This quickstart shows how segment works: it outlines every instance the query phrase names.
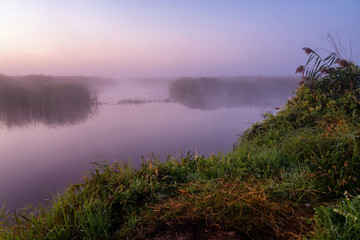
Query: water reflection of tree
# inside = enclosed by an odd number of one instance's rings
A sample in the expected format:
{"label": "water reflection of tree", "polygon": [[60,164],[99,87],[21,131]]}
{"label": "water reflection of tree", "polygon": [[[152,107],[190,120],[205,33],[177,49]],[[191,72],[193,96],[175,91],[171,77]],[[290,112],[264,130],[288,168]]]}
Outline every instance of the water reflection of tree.
{"label": "water reflection of tree", "polygon": [[8,128],[20,126],[25,126],[31,124],[42,124],[51,127],[76,124],[82,122],[95,113],[97,104],[97,96],[87,85],[79,83],[58,83],[31,85],[16,84],[6,81],[0,81],[0,123]]}
{"label": "water reflection of tree", "polygon": [[206,110],[211,110],[221,108],[246,107],[250,106],[257,107],[277,107],[283,105],[291,95],[291,91],[295,91],[298,80],[293,78],[285,77],[240,77],[238,78],[219,79],[213,78],[182,78],[174,81],[169,88],[170,96],[170,100],[178,102],[181,104],[191,108]]}

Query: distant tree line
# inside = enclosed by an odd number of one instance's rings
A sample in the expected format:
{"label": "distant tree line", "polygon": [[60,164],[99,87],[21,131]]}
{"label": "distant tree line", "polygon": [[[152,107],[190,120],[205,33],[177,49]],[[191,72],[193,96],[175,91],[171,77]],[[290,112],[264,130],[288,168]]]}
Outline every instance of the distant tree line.
{"label": "distant tree line", "polygon": [[296,86],[298,85],[299,79],[294,77],[234,77],[232,78],[181,78],[174,81],[169,85],[170,100],[178,102],[192,108],[202,109],[206,110],[227,107],[225,108],[248,106],[271,107],[277,107],[284,104],[286,101],[292,94],[291,92],[296,90]]}

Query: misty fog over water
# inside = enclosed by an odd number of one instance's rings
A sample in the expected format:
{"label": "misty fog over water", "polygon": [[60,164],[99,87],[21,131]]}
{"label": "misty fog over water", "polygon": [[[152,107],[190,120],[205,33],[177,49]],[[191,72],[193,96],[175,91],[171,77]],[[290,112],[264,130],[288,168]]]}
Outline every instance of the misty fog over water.
{"label": "misty fog over water", "polygon": [[[41,102],[41,90],[31,93],[18,87],[15,95],[14,106],[6,105],[8,99],[0,99],[0,174],[0,205],[6,201],[9,209],[22,207],[27,203],[43,203],[54,193],[62,190],[71,183],[78,183],[90,168],[97,155],[111,162],[115,160],[128,161],[135,167],[139,166],[141,159],[151,159],[152,154],[160,154],[161,159],[165,159],[170,154],[175,157],[184,152],[191,151],[203,155],[215,154],[219,151],[229,151],[240,134],[253,123],[262,119],[262,114],[268,111],[276,112],[275,108],[285,103],[295,89],[296,80],[288,78],[270,78],[255,79],[250,78],[238,82],[234,79],[184,79],[176,80],[162,79],[122,81],[97,88],[96,103],[88,102],[84,91],[80,88],[70,88],[74,91],[74,96],[64,96],[60,94],[69,93],[69,89],[62,91],[60,86],[56,88],[58,98],[47,98]],[[82,102],[77,98],[81,92],[85,94]],[[0,90],[9,94],[9,90],[2,85]],[[28,97],[20,98],[19,91]],[[36,104],[28,99],[38,99]],[[17,105],[19,101],[25,105]],[[33,107],[29,107],[30,102]]]}

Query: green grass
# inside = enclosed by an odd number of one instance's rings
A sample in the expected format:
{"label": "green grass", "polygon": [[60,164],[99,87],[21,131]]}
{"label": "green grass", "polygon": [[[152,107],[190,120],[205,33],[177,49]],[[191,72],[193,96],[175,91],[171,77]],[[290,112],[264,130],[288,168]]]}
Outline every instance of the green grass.
{"label": "green grass", "polygon": [[[294,97],[275,115],[267,114],[266,119],[255,124],[242,135],[232,151],[209,156],[200,156],[189,152],[177,158],[169,156],[167,161],[161,163],[156,155],[135,170],[129,163],[115,162],[111,164],[100,157],[83,183],[71,186],[63,193],[55,197],[50,208],[39,208],[8,213],[2,208],[0,239],[154,239],[163,237],[174,238],[181,236],[203,239],[210,237],[230,235],[239,239],[360,239],[360,210],[359,199],[360,159],[359,155],[360,93],[358,88],[350,87],[360,82],[359,67],[349,63],[346,67],[337,66],[327,74],[319,75],[311,71],[304,75],[304,82],[298,88]],[[320,61],[313,56],[320,71],[324,71]],[[343,75],[345,90],[338,86]],[[332,82],[324,91],[323,87],[324,82]]]}
{"label": "green grass", "polygon": [[347,193],[345,193],[345,198],[340,200],[335,204],[329,207],[322,206],[318,208],[315,215],[316,233],[314,239],[358,239],[360,232],[360,196],[351,196]]}

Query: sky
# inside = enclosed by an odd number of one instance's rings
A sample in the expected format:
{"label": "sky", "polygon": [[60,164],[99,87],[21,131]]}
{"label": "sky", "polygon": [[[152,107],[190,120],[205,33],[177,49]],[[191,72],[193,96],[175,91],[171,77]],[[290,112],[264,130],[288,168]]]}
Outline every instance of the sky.
{"label": "sky", "polygon": [[[358,63],[360,59],[360,32],[357,28],[360,24],[360,0],[319,0],[315,1],[305,0],[174,0],[35,0],[0,0],[0,73],[10,75],[42,74],[51,75],[87,75],[120,78],[155,77],[199,77],[254,75],[293,75],[297,67],[306,62],[307,56],[300,48],[306,47],[333,51],[327,37],[328,32],[335,37],[339,36],[348,58]],[[319,50],[325,55],[326,50]]]}

